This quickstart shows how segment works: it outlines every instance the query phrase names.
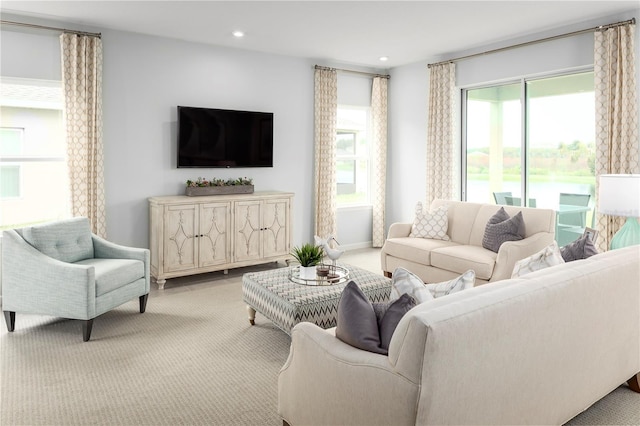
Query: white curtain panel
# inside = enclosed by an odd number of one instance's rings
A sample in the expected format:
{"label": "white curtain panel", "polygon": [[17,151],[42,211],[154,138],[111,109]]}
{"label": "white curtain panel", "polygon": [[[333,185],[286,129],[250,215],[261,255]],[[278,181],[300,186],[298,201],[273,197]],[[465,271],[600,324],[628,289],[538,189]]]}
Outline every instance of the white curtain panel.
{"label": "white curtain panel", "polygon": [[336,236],[337,231],[336,220],[336,133],[337,111],[337,72],[333,69],[315,69],[315,94],[314,111],[315,145],[315,235],[323,237],[330,235]]}
{"label": "white curtain panel", "polygon": [[455,190],[456,186],[454,172],[456,168],[455,151],[455,63],[447,63],[430,66],[429,100],[427,148],[427,165],[426,200],[428,205],[435,199],[456,199]]}
{"label": "white curtain panel", "polygon": [[385,240],[385,204],[387,141],[387,95],[388,79],[383,77],[374,77],[372,85],[372,101],[371,99],[373,132],[372,145],[373,152],[372,183],[371,187],[373,208],[372,213],[372,243],[373,247],[382,247]]}
{"label": "white curtain panel", "polygon": [[68,163],[71,194],[71,206],[73,216],[84,216],[89,218],[92,225],[92,231],[101,237],[106,237],[106,231],[102,127],[102,47],[101,38],[63,33],[60,37],[62,56],[62,71]]}
{"label": "white curtain panel", "polygon": [[[626,25],[594,32],[594,69],[596,116],[596,176],[603,174],[628,174],[640,172],[639,153],[639,137],[637,115],[637,108],[634,36],[635,25]],[[596,214],[596,228],[599,232],[597,243],[599,251],[606,251],[614,235],[624,224],[626,218]]]}

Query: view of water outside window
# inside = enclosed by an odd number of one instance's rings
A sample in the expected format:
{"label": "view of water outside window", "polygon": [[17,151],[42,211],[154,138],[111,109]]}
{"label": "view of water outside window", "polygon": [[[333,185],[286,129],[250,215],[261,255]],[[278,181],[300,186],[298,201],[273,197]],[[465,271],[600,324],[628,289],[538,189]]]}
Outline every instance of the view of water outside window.
{"label": "view of water outside window", "polygon": [[[571,240],[575,239],[585,226],[591,227],[595,202],[595,109],[593,72],[581,73],[526,81],[524,91],[521,82],[466,91],[466,138],[467,144],[466,199],[470,201],[522,205],[555,209],[559,214],[558,221],[561,228],[564,221],[573,226]],[[572,214],[560,211],[563,204],[580,204],[584,211]],[[523,201],[523,182],[528,198]],[[528,143],[523,151],[523,135]]]}
{"label": "view of water outside window", "polygon": [[370,151],[367,136],[369,125],[370,109],[365,107],[355,107],[338,105],[337,122],[336,153],[337,206],[344,206],[370,204],[369,188],[370,176]]}
{"label": "view of water outside window", "polygon": [[64,138],[62,91],[60,81],[49,81],[9,78],[2,78],[0,85],[0,229],[14,228],[36,223],[69,217],[70,213],[68,174],[66,163],[66,146]]}

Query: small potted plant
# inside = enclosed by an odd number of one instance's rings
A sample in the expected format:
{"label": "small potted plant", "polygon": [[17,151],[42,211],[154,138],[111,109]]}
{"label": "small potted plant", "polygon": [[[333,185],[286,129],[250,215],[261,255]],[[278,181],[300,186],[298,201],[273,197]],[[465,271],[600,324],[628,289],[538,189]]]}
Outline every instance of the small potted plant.
{"label": "small potted plant", "polygon": [[294,247],[291,253],[295,260],[300,263],[300,278],[303,279],[311,280],[316,278],[316,267],[322,260],[324,253],[322,247],[309,243],[307,243],[299,247]]}

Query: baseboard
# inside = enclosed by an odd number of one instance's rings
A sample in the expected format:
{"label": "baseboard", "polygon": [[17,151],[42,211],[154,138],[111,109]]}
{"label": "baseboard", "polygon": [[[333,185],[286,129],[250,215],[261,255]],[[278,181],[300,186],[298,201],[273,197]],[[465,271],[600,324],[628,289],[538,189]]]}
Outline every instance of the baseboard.
{"label": "baseboard", "polygon": [[339,247],[344,250],[347,251],[366,248],[372,248],[372,241],[367,241],[369,242],[364,242],[345,245],[340,245]]}

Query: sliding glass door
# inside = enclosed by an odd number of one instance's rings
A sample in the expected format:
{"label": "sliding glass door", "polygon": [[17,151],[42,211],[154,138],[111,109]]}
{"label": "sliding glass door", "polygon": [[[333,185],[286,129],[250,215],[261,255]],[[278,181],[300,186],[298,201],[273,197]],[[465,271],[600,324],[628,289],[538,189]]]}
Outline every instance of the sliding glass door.
{"label": "sliding glass door", "polygon": [[572,74],[534,79],[523,79],[519,81],[464,91],[464,141],[466,150],[463,200],[556,209],[558,216],[557,238],[561,246],[580,236],[585,227],[591,227],[592,222],[595,190],[595,114],[593,72],[584,72]]}

